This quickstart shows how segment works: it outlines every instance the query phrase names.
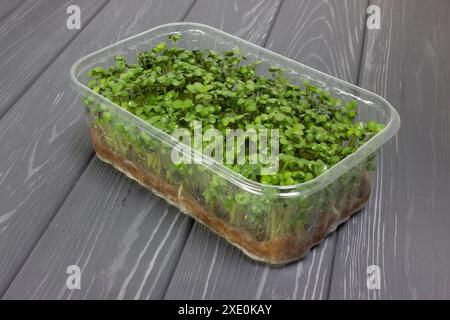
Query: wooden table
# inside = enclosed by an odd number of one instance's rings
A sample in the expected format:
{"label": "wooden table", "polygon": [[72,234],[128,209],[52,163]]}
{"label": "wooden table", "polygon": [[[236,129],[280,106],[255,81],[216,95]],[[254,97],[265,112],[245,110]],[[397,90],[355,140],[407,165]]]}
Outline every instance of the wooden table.
{"label": "wooden table", "polygon": [[[252,299],[373,299],[450,298],[450,0],[372,0],[368,1],[350,0],[168,0],[78,0],[82,15],[82,30],[70,30],[66,27],[68,0],[0,0],[0,296],[4,299],[189,299],[193,298]],[[314,249],[304,260],[276,269],[252,262],[236,249],[95,157],[89,139],[80,96],[70,87],[69,68],[80,57],[119,40],[158,25],[177,21],[190,21],[208,24],[377,93],[387,98],[400,113],[402,124],[399,134],[387,143],[381,153],[373,191],[366,207]],[[69,290],[66,284],[70,264],[81,268],[81,290]],[[367,29],[368,5],[378,5],[381,9],[381,29]],[[380,267],[380,289],[367,287],[368,269],[372,264]]]}

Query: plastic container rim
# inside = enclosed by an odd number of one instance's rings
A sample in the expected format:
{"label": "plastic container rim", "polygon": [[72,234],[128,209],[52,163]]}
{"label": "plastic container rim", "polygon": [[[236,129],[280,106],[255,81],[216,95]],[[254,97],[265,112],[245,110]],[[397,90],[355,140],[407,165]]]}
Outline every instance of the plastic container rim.
{"label": "plastic container rim", "polygon": [[257,182],[243,176],[211,158],[202,154],[186,145],[186,148],[196,156],[202,157],[204,166],[212,169],[226,179],[244,190],[257,194],[264,194],[269,189],[276,190],[279,197],[295,197],[309,194],[323,188],[338,178],[381,147],[387,141],[395,135],[399,129],[401,121],[398,113],[392,105],[383,97],[358,86],[335,77],[274,52],[213,27],[204,24],[188,22],[173,23],[163,24],[119,41],[89,54],[76,61],[70,69],[70,77],[76,87],[85,91],[108,104],[118,109],[118,111],[132,117],[142,125],[150,130],[158,133],[159,137],[170,143],[179,143],[171,135],[155,127],[92,90],[78,80],[76,72],[78,67],[87,60],[104,52],[130,41],[162,29],[183,26],[190,26],[194,28],[206,29],[220,35],[270,55],[307,70],[314,74],[330,78],[334,81],[349,88],[377,99],[387,107],[389,120],[384,129],[378,133],[362,145],[353,153],[334,165],[317,177],[309,181],[298,184],[284,186],[270,185]]}

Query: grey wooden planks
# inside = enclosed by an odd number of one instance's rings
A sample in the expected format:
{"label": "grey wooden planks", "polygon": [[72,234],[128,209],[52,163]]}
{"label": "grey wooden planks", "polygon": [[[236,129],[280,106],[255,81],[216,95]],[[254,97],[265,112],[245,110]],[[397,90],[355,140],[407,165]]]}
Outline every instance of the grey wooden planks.
{"label": "grey wooden planks", "polygon": [[25,0],[0,0],[0,20],[7,16],[9,14]]}
{"label": "grey wooden planks", "polygon": [[97,16],[64,51],[0,121],[0,204],[0,271],[0,295],[2,295],[19,270],[34,246],[64,201],[92,157],[93,153],[89,139],[79,95],[70,88],[69,67],[80,57],[128,36],[145,30],[151,26],[180,19],[190,7],[193,2],[180,0],[172,1],[170,6],[165,5],[163,1],[123,1],[115,0],[108,3]]}
{"label": "grey wooden planks", "polygon": [[221,299],[229,300],[242,299],[305,299],[326,297],[330,272],[330,267],[325,265],[330,261],[329,255],[333,252],[334,241],[327,240],[308,255],[302,262],[296,263],[280,268],[274,268],[251,261],[235,247],[230,245],[224,240],[211,232],[202,225],[195,223],[187,241],[186,245],[170,284],[165,299]]}
{"label": "grey wooden planks", "polygon": [[[20,273],[7,292],[3,299],[16,298],[39,299],[108,299],[161,298],[172,273],[173,266],[177,261],[192,221],[159,198],[154,196],[131,180],[124,177],[96,158],[94,158],[55,218],[52,222]],[[69,265],[78,265],[81,270],[81,290],[68,290],[66,286],[67,275],[66,270]]]}
{"label": "grey wooden planks", "polygon": [[[337,245],[330,298],[362,299],[450,299],[450,293],[450,196],[450,88],[450,2],[441,0],[433,1],[373,1],[381,8],[382,18],[381,30],[368,31],[361,73],[361,85],[386,97],[400,113],[402,124],[398,137],[384,148],[379,167],[377,180],[371,200],[365,211],[340,229]],[[377,265],[380,269],[380,289],[367,289],[367,272],[368,265]]]}
{"label": "grey wooden planks", "polygon": [[[48,65],[75,37],[80,30],[69,30],[66,26],[67,15],[66,9],[72,2],[68,0],[39,0],[35,1],[25,1],[0,23],[0,61],[3,61],[0,65],[0,118],[24,92]],[[106,2],[106,0],[96,1],[83,0],[76,3],[81,8],[81,24],[87,24],[90,20]]]}
{"label": "grey wooden planks", "polygon": [[[54,219],[5,295],[5,299],[20,297],[37,299],[58,298],[162,298],[178,259],[190,229],[192,221],[167,204],[163,200],[159,200],[118,172],[94,158]],[[259,17],[268,17],[263,29],[260,24],[255,24],[243,34],[262,40],[270,25],[270,16],[274,16],[278,3],[268,5],[271,1],[265,1],[252,12]],[[220,11],[215,14],[225,15],[223,28],[239,31],[250,23],[244,16],[252,6],[243,7],[245,9]],[[65,282],[67,275],[64,269],[71,264],[78,264],[82,268],[83,282],[81,291],[74,292],[66,289]],[[198,13],[204,11],[203,5],[207,3],[199,0],[191,10],[186,20],[202,22],[205,17]],[[161,17],[161,13],[150,7],[148,11]],[[220,22],[210,12],[207,17]],[[171,12],[184,11],[171,6]],[[234,3],[230,1],[228,8],[234,8]],[[125,196],[129,193],[135,196]],[[104,15],[103,11],[98,19]],[[49,279],[55,275],[55,279]]]}
{"label": "grey wooden planks", "polygon": [[[331,280],[330,298],[449,298],[449,204],[449,98],[447,88],[449,73],[448,3],[437,0],[426,6],[418,1],[375,1],[381,6],[383,16],[382,31],[368,31],[360,84],[387,97],[401,113],[403,126],[397,139],[388,144],[381,156],[377,179],[370,203],[363,212],[352,219],[302,261],[279,270],[252,263],[236,250],[196,223],[188,236],[191,221],[94,158],[65,202],[4,298],[161,298],[186,237],[187,245],[165,298],[326,298]],[[94,20],[69,49],[76,52],[72,55],[65,51],[49,69],[25,95],[0,123],[0,275],[0,295],[9,284],[89,160],[92,152],[87,139],[77,95],[68,89],[68,80],[56,85],[51,81],[67,72],[63,63],[116,40],[114,32],[121,38],[127,35],[121,28],[131,28],[133,33],[141,31],[139,20],[119,26],[111,8],[101,21]],[[360,51],[365,4],[357,5],[347,1],[342,7],[334,2],[301,1],[295,4],[286,0],[267,43],[271,49],[352,82],[356,81]],[[264,42],[266,30],[264,19],[253,21],[255,30],[263,20],[263,30],[254,33],[229,22],[228,12],[251,8],[241,1],[218,4],[219,19],[212,15],[214,6],[196,4],[188,19],[215,24],[258,43]],[[74,292],[65,291],[66,266],[77,263],[83,268],[82,291]],[[366,267],[371,264],[380,265],[382,278],[380,290],[368,290],[366,284]],[[33,101],[39,110],[31,113],[32,121],[23,116]],[[251,25],[251,16],[243,14],[239,20]],[[276,7],[255,3],[268,8],[261,15],[267,14]],[[102,26],[113,31],[90,31]],[[331,269],[336,237],[336,257]],[[328,22],[346,18],[347,25],[343,22]],[[94,32],[93,36],[85,35],[86,31]],[[153,1],[151,7],[162,3]]]}
{"label": "grey wooden planks", "polygon": [[[236,249],[201,226],[196,224],[192,230],[165,297],[169,299],[272,299],[319,299],[327,297],[329,285],[335,241],[335,235],[330,236],[304,259],[279,269],[275,269],[252,262]],[[267,43],[269,49],[282,54],[351,82],[356,82],[363,39],[364,17],[367,6],[367,2],[353,1],[293,1],[284,0]]]}

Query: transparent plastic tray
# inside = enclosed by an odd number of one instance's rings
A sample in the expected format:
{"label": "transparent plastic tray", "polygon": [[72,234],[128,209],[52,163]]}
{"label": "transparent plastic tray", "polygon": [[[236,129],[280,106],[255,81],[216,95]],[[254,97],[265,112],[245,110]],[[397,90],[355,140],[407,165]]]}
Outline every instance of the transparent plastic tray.
{"label": "transparent plastic tray", "polygon": [[[382,97],[209,26],[193,23],[173,23],[157,27],[119,42],[81,58],[71,67],[71,75],[74,85],[83,97],[93,145],[98,157],[162,197],[239,248],[251,258],[274,265],[281,265],[303,257],[312,247],[363,206],[368,199],[372,184],[372,176],[366,168],[378,149],[399,130],[400,122],[399,115],[391,105]],[[387,126],[352,154],[313,180],[300,184],[288,186],[272,186],[251,181],[210,158],[205,158],[203,164],[190,165],[182,169],[171,162],[171,150],[179,144],[177,140],[89,89],[87,83],[86,72],[96,66],[108,67],[114,64],[115,55],[124,55],[131,61],[136,61],[137,53],[148,49],[176,32],[183,36],[177,45],[189,49],[211,49],[223,51],[238,47],[249,60],[259,60],[263,62],[259,70],[267,70],[267,66],[279,66],[287,70],[286,75],[296,81],[308,80],[312,84],[328,90],[334,96],[343,100],[356,99],[358,103],[358,116],[360,120],[375,120]],[[194,155],[199,156],[195,150],[190,150]]]}

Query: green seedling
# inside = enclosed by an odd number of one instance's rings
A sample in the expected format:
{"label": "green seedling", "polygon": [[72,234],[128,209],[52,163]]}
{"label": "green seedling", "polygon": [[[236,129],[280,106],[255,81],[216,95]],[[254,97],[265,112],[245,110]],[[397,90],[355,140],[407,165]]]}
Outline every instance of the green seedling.
{"label": "green seedling", "polygon": [[[356,120],[358,115],[358,102],[354,100],[344,101],[306,81],[288,78],[283,69],[276,66],[270,67],[265,75],[258,71],[259,61],[249,61],[237,48],[223,53],[208,49],[190,50],[178,47],[177,42],[181,40],[181,34],[175,33],[169,36],[171,43],[161,42],[149,50],[138,53],[136,63],[130,63],[122,56],[117,56],[114,65],[108,68],[96,67],[89,72],[89,88],[159,129],[170,134],[177,128],[192,130],[194,122],[199,121],[205,124],[203,131],[213,127],[221,131],[225,137],[227,129],[278,129],[280,133],[279,171],[272,175],[260,175],[260,167],[224,164],[248,179],[268,185],[286,186],[304,183],[313,180],[353,153],[363,144],[383,129],[383,125],[373,121],[364,122]],[[115,150],[126,155],[131,154],[168,183],[181,184],[183,192],[187,192],[234,225],[242,225],[262,239],[289,231],[298,232],[307,230],[309,216],[317,212],[338,210],[338,203],[357,190],[359,182],[367,170],[375,170],[373,157],[351,170],[322,191],[301,199],[280,199],[269,193],[263,202],[254,195],[234,188],[225,180],[198,166],[177,166],[170,161],[170,152],[137,128],[132,127],[113,112],[85,97],[84,101],[95,123],[104,133],[106,142]]]}

